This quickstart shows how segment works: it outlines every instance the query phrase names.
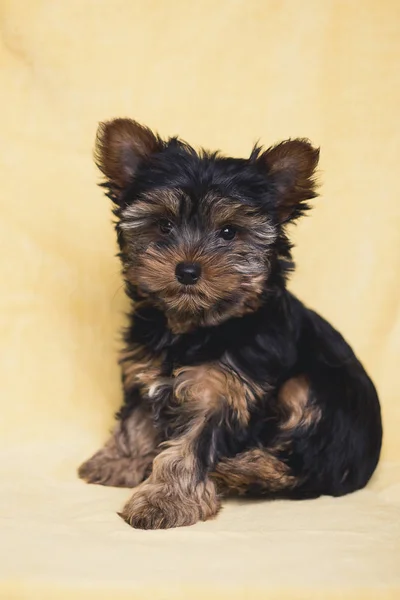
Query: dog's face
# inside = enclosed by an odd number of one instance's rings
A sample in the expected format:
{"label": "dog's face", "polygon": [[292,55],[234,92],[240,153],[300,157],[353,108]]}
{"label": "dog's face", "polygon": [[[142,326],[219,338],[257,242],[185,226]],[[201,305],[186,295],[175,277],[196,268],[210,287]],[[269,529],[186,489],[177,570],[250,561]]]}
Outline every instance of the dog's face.
{"label": "dog's face", "polygon": [[230,316],[243,314],[258,307],[268,272],[269,249],[276,239],[276,231],[269,218],[255,207],[238,197],[225,195],[217,190],[207,189],[198,196],[187,188],[166,187],[154,189],[143,194],[137,200],[122,211],[120,224],[126,245],[125,253],[128,259],[127,278],[145,294],[151,296],[158,305],[164,309],[173,329],[177,331],[199,324],[215,324]]}
{"label": "dog's face", "polygon": [[118,119],[100,126],[97,140],[96,155],[98,164],[107,178],[107,186],[117,207],[118,229],[125,276],[141,295],[148,298],[165,313],[170,327],[176,333],[189,331],[200,325],[215,325],[233,316],[239,316],[257,309],[262,301],[272,265],[282,245],[283,225],[306,209],[305,201],[315,196],[313,174],[318,161],[318,152],[305,140],[287,141],[264,152],[256,148],[248,160],[223,158],[217,154],[197,153],[190,147],[174,138],[164,142],[149,130],[130,120]]}

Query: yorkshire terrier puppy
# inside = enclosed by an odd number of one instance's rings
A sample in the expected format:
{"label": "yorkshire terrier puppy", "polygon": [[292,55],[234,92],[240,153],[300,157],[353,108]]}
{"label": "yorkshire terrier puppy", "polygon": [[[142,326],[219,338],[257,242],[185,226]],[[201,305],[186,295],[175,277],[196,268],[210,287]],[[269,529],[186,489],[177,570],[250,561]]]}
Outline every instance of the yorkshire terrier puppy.
{"label": "yorkshire terrier puppy", "polygon": [[103,448],[79,468],[80,477],[91,483],[136,488],[120,514],[133,528],[154,529],[190,525],[217,515],[223,495],[235,494],[298,499],[343,495],[364,487],[375,470],[380,454],[382,431],[379,401],[373,384],[346,341],[328,322],[309,309],[287,290],[286,282],[293,265],[286,226],[309,209],[308,201],[316,196],[314,175],[320,153],[306,139],[287,140],[266,150],[256,146],[248,159],[226,158],[217,153],[198,152],[176,137],[164,140],[132,120],[119,119],[99,125],[95,159],[106,180],[104,186],[115,207],[116,227],[126,288],[132,307],[121,358],[124,400],[114,432]]}

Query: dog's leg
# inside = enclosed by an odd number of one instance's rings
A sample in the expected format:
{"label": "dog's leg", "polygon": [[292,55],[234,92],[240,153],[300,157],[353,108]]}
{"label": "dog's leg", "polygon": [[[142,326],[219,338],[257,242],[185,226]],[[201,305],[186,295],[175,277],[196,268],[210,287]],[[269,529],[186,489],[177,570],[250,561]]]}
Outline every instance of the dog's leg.
{"label": "dog's leg", "polygon": [[280,460],[273,450],[255,448],[238,454],[231,458],[223,458],[216,466],[214,472],[210,475],[217,486],[218,491],[223,495],[243,495],[249,492],[264,494],[273,496],[281,494],[294,488],[297,482],[290,469],[284,461]]}
{"label": "dog's leg", "polygon": [[158,452],[157,448],[159,441],[150,410],[148,406],[146,397],[149,386],[153,384],[159,374],[159,368],[155,362],[145,358],[143,349],[136,347],[124,352],[121,358],[125,403],[118,416],[118,421],[110,438],[102,449],[97,452],[78,469],[78,476],[90,483],[121,487],[135,487],[149,474],[153,460]]}
{"label": "dog's leg", "polygon": [[110,486],[123,487],[134,487],[140,483],[150,471],[152,462],[157,452],[157,435],[149,412],[143,407],[139,407],[133,409],[129,416],[120,419],[116,425],[113,434],[103,447],[88,460],[82,464],[78,470],[78,475],[87,482]]}
{"label": "dog's leg", "polygon": [[292,491],[299,485],[299,481],[281,455],[291,453],[291,441],[293,436],[306,436],[310,430],[318,424],[321,414],[310,392],[308,380],[304,374],[286,381],[280,389],[278,394],[277,413],[279,417],[279,429],[273,445],[268,445],[268,440],[264,440],[267,447],[250,449],[228,458],[224,457],[216,466],[211,478],[216,482],[218,491],[224,495],[236,494],[243,495],[249,492],[271,496],[290,496]]}
{"label": "dog's leg", "polygon": [[221,365],[213,364],[199,367],[184,368],[176,371],[171,402],[177,410],[175,430],[180,432],[174,439],[165,444],[162,452],[154,459],[152,472],[149,478],[137,488],[120,515],[133,527],[148,529],[167,528],[194,524],[200,520],[205,520],[216,515],[220,507],[220,502],[214,482],[209,478],[209,473],[215,466],[227,428],[235,428],[246,427],[249,417],[249,405],[254,399],[254,391],[244,380],[229,369],[224,369]]}

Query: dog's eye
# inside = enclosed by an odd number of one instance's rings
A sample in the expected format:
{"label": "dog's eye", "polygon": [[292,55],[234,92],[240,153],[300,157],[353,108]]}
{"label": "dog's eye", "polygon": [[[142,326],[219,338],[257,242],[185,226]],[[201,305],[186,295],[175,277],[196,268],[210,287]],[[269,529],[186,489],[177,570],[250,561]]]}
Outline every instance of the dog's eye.
{"label": "dog's eye", "polygon": [[170,233],[173,227],[173,225],[171,221],[167,219],[160,219],[158,224],[159,226],[160,231],[164,234],[166,234]]}
{"label": "dog's eye", "polygon": [[229,225],[226,226],[220,230],[219,236],[223,238],[224,240],[228,241],[233,240],[236,235],[237,231],[236,230],[233,226]]}

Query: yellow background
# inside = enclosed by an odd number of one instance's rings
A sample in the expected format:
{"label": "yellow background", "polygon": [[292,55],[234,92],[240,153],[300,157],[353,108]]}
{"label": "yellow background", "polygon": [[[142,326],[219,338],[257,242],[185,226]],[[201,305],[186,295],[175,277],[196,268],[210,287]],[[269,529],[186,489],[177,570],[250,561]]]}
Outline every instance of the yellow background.
{"label": "yellow background", "polygon": [[[399,429],[400,285],[400,2],[387,0],[2,0],[0,7],[1,44],[0,99],[1,220],[1,326],[0,509],[2,546],[0,552],[0,598],[198,598],[366,598],[400,598],[400,454]],[[312,213],[294,231],[298,269],[290,288],[342,331],[372,375],[381,395],[385,429],[383,463],[368,489],[349,497],[297,503],[228,503],[217,520],[188,529],[164,532],[139,532],[128,529],[115,513],[130,492],[87,486],[75,477],[75,467],[103,442],[121,397],[116,356],[125,308],[109,204],[95,184],[100,181],[91,157],[97,122],[116,116],[131,116],[167,136],[177,134],[194,144],[245,157],[258,139],[267,145],[288,137],[305,136],[321,147],[320,179],[323,186]]]}

